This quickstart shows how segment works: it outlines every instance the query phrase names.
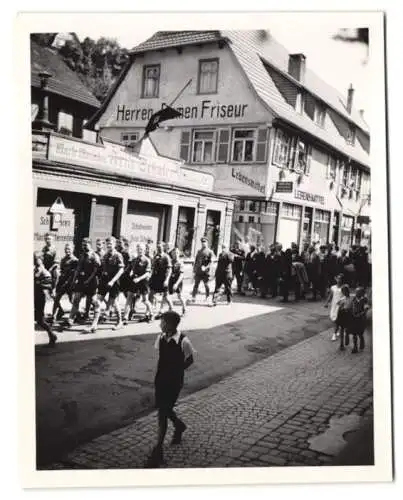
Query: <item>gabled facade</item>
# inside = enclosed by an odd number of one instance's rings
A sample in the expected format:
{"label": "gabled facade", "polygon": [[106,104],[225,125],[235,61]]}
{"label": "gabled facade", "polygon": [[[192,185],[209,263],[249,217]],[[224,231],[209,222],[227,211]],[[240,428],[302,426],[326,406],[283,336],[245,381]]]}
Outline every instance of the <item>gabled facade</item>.
{"label": "gabled facade", "polygon": [[126,144],[134,142],[140,138],[151,115],[168,104],[179,110],[182,116],[164,123],[152,136],[157,149],[163,154],[181,159],[195,168],[214,175],[216,192],[237,197],[234,215],[233,237],[248,238],[267,245],[277,240],[287,247],[293,241],[301,244],[307,240],[320,243],[334,241],[345,246],[361,240],[361,224],[368,221],[370,196],[369,181],[369,129],[362,116],[353,106],[353,88],[343,97],[309,70],[305,57],[301,54],[290,54],[270,36],[262,36],[260,31],[198,31],[192,32],[159,32],[133,50],[130,62],[101,109],[91,120],[103,137]]}

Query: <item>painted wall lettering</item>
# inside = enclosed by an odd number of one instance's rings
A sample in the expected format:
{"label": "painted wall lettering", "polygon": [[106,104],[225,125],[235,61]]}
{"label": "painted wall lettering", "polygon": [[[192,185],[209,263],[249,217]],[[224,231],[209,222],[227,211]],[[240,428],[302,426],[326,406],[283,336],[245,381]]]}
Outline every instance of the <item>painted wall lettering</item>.
{"label": "painted wall lettering", "polygon": [[[244,118],[247,112],[248,104],[241,103],[227,104],[213,104],[211,100],[203,100],[199,104],[191,106],[179,106],[175,108],[182,115],[175,119],[207,119]],[[157,110],[152,108],[131,108],[123,104],[117,106],[116,113],[116,121],[121,122],[144,121],[148,121]],[[167,103],[162,102],[161,109],[165,108]]]}

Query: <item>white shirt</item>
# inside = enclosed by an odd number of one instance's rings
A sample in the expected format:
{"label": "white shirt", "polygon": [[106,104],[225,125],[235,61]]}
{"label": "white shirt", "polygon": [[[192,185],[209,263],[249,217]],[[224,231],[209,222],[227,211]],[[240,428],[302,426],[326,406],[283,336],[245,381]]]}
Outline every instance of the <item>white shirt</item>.
{"label": "white shirt", "polygon": [[[185,360],[189,358],[190,356],[195,354],[196,352],[187,336],[182,339],[181,347],[184,354]],[[165,338],[168,342],[175,341],[178,345],[179,341],[181,332],[177,330],[176,334],[168,338],[166,334],[162,333],[158,335],[154,345],[154,348],[158,350],[159,348],[160,339]]]}

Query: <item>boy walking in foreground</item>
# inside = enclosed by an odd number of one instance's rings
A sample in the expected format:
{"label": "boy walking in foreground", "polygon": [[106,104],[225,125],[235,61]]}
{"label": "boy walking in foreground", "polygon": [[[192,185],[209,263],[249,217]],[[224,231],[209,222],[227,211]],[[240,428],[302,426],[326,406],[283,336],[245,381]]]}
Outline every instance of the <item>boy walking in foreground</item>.
{"label": "boy walking in foreground", "polygon": [[193,358],[194,350],[190,341],[186,336],[178,331],[178,327],[180,322],[180,315],[174,311],[168,311],[162,314],[160,326],[162,332],[158,337],[155,344],[155,348],[159,350],[159,356],[155,381],[155,400],[158,411],[158,436],[157,443],[152,452],[147,462],[146,466],[150,468],[159,466],[164,463],[163,454],[163,444],[167,430],[168,419],[172,421],[175,429],[171,444],[180,444],[183,432],[186,430],[186,426],[177,416],[173,408],[177,400],[184,383],[184,371],[193,364]]}

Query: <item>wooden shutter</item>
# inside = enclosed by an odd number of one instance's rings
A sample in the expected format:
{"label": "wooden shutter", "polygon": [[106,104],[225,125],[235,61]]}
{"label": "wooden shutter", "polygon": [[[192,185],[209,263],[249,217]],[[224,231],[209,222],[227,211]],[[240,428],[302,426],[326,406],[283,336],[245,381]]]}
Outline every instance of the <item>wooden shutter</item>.
{"label": "wooden shutter", "polygon": [[189,162],[189,158],[191,138],[191,132],[189,131],[183,131],[181,132],[180,151],[180,158],[186,162]]}
{"label": "wooden shutter", "polygon": [[305,170],[305,175],[309,175],[310,171],[311,162],[312,154],[312,146],[308,145],[307,148],[307,154]]}
{"label": "wooden shutter", "polygon": [[256,162],[266,162],[267,158],[267,154],[268,136],[269,129],[267,128],[260,128],[259,127],[257,136],[256,155]]}
{"label": "wooden shutter", "polygon": [[228,163],[228,157],[230,141],[230,129],[218,129],[217,154],[217,163]]}

